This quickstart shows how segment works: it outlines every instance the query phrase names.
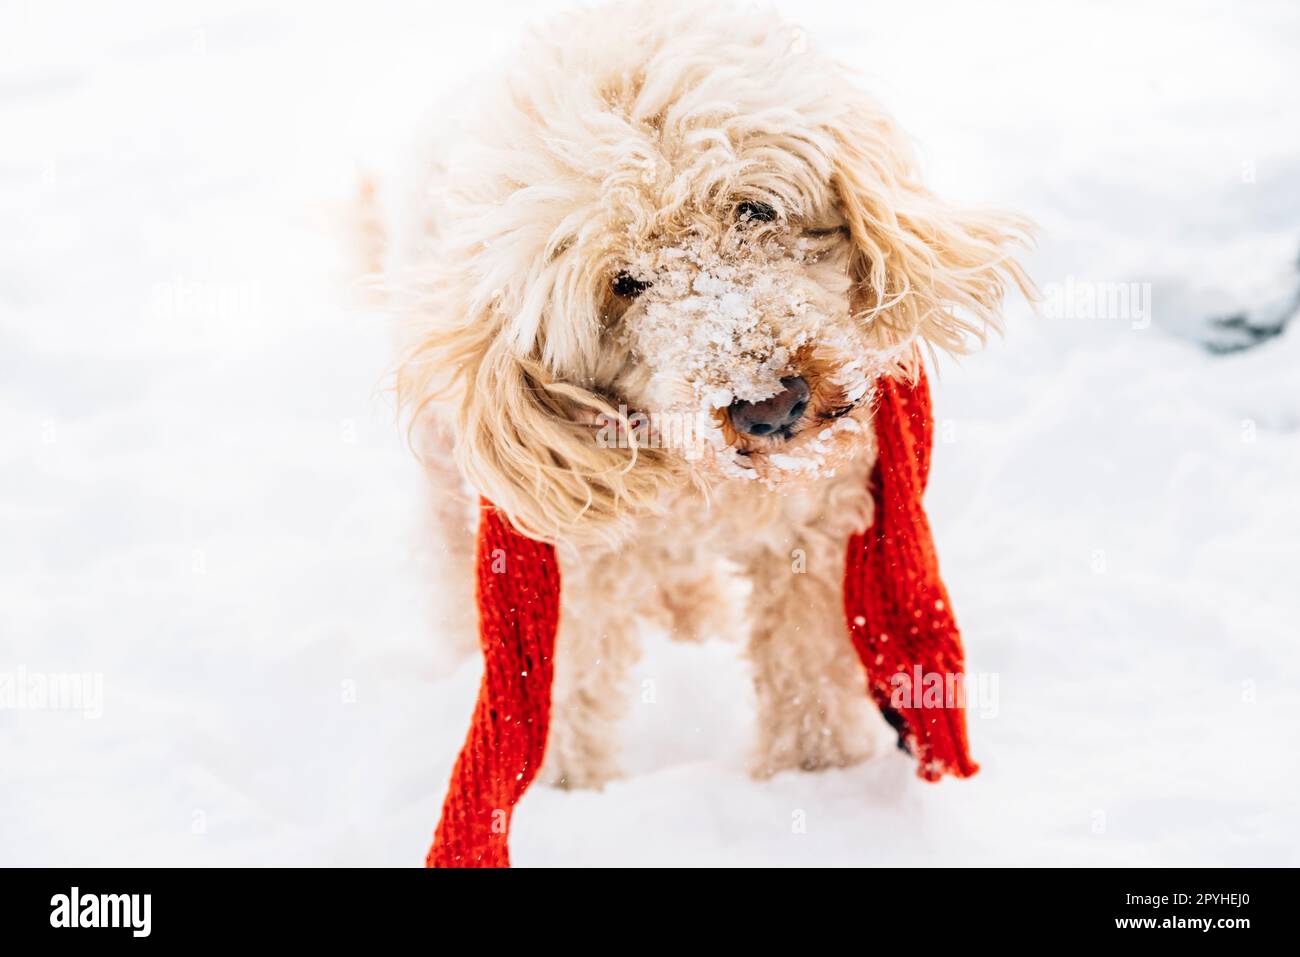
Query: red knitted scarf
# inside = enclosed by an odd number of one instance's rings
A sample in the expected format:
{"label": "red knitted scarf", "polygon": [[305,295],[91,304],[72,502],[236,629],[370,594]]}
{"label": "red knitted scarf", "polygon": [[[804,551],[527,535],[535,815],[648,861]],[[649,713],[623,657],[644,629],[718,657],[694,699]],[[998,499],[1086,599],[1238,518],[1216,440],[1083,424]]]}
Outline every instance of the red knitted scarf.
{"label": "red knitted scarf", "polygon": [[[928,694],[914,684],[919,673],[927,686],[936,674],[946,686],[964,671],[963,652],[921,501],[928,474],[933,425],[928,388],[923,373],[913,386],[887,378],[880,380],[874,419],[879,455],[871,480],[875,507],[873,526],[848,541],[844,586],[844,608],[850,636],[866,671],[868,688],[905,748],[918,758],[920,776],[933,782],[946,773],[967,778],[979,769],[969,756],[962,699]],[[553,547],[523,537],[485,501],[481,515],[477,554],[480,633],[485,669],[469,732],[454,768],[434,840],[425,862],[430,866],[509,866],[508,833],[512,810],[534,777],[544,756],[551,700],[552,658],[559,611],[560,575]]]}

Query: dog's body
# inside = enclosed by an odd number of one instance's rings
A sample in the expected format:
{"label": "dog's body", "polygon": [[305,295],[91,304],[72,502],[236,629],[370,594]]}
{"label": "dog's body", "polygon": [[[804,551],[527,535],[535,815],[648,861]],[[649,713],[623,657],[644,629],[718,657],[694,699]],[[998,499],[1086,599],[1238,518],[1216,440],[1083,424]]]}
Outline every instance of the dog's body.
{"label": "dog's body", "polygon": [[638,625],[648,621],[683,639],[746,635],[758,706],[759,744],[752,768],[760,775],[798,767],[809,769],[853,763],[870,753],[872,707],[864,691],[863,673],[845,632],[840,591],[846,539],[870,523],[871,503],[866,477],[873,457],[865,454],[803,495],[780,496],[740,479],[720,484],[708,502],[698,490],[684,491],[620,546],[559,551],[566,589],[557,646],[553,722],[545,773],[548,780],[573,786],[597,786],[616,772],[618,720],[626,708],[628,670],[636,662]]}
{"label": "dog's body", "polygon": [[[528,536],[556,543],[565,581],[546,768],[552,782],[597,787],[617,771],[616,727],[625,705],[639,622],[652,620],[684,638],[745,631],[760,711],[758,773],[849,764],[870,752],[872,709],[844,623],[841,590],[846,542],[872,523],[872,401],[879,376],[914,377],[923,343],[955,351],[994,323],[1006,283],[1027,284],[1007,249],[1022,233],[1014,217],[948,208],[921,186],[905,140],[887,116],[792,29],[765,15],[709,6],[612,7],[567,18],[539,37],[458,134],[441,127],[438,146],[420,157],[417,185],[395,228],[385,270],[411,329],[397,384],[428,459],[450,536],[468,542],[460,510],[446,507],[462,477]],[[639,414],[703,425],[673,448],[646,439]],[[470,589],[467,546],[453,543],[449,553]],[[448,470],[440,437],[446,440],[460,469]]]}

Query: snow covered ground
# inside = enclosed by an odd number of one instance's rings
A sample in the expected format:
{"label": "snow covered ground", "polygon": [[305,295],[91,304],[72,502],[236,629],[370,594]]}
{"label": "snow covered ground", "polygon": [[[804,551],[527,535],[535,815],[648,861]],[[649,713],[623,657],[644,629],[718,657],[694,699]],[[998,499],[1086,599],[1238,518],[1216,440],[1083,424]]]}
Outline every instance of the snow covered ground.
{"label": "snow covered ground", "polygon": [[[0,13],[0,676],[91,673],[82,708],[0,707],[0,864],[419,864],[477,686],[476,661],[449,654],[436,632],[447,601],[432,585],[420,482],[382,387],[391,346],[384,320],[350,300],[336,224],[360,166],[385,169],[438,92],[511,46],[522,24],[555,3],[272,3],[64,4],[8,1]],[[1256,349],[1214,357],[1194,341],[1207,318],[1285,300],[1294,293],[1300,233],[1300,7],[1279,3],[786,3],[794,17],[855,65],[918,139],[932,184],[954,199],[1016,205],[1043,230],[1030,266],[1053,306],[1041,320],[1013,303],[1008,336],[974,358],[944,363],[935,389],[941,431],[928,503],[973,671],[997,676],[998,696],[970,716],[979,777],[927,786],[894,750],[853,770],[752,781],[743,773],[753,705],[736,648],[651,642],[635,680],[655,679],[656,703],[632,705],[625,779],[599,794],[533,789],[515,816],[516,864],[1298,864],[1300,767],[1300,323]],[[1149,312],[1094,320],[1085,293],[1100,283],[1150,284]]]}

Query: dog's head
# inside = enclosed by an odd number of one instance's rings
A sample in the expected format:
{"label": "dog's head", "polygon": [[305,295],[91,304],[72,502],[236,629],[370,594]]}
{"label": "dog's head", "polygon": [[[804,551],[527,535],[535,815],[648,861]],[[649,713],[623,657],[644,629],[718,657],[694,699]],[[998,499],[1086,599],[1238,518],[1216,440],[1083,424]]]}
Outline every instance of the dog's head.
{"label": "dog's head", "polygon": [[780,487],[822,475],[869,443],[872,384],[880,375],[913,375],[921,344],[959,352],[997,325],[997,310],[1008,283],[1028,284],[1009,250],[1024,234],[1014,216],[950,208],[922,186],[908,143],[889,116],[795,30],[766,15],[731,9],[632,5],[570,16],[537,36],[447,155],[437,242],[416,313],[416,336],[398,374],[401,399],[417,412],[439,397],[455,406],[457,458],[468,479],[528,534],[546,539],[607,535],[681,483],[719,478]]}

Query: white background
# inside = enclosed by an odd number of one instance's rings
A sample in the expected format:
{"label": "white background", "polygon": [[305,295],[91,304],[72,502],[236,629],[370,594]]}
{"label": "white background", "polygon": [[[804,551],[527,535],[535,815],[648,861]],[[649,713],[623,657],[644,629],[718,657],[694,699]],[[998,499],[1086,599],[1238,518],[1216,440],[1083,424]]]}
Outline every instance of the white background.
{"label": "white background", "polygon": [[[351,296],[342,221],[360,170],[386,171],[438,94],[509,51],[524,23],[554,4],[494,3],[5,3],[0,8],[0,671],[102,673],[104,715],[0,709],[0,864],[420,864],[477,686],[477,665],[439,642],[440,595],[431,577],[420,482],[383,387],[392,349],[387,322]],[[625,779],[599,794],[533,789],[517,811],[512,848],[516,864],[1297,864],[1300,727],[1300,328],[1253,351],[1215,359],[1188,338],[1208,314],[1267,303],[1294,289],[1300,226],[1300,9],[1293,3],[842,3],[779,3],[862,75],[917,139],[931,185],[955,201],[1014,205],[1038,221],[1042,239],[1029,264],[1040,285],[1108,281],[1152,283],[1155,324],[1031,316],[1023,302],[1009,306],[1009,335],[972,359],[944,364],[934,388],[941,428],[928,504],[973,671],[999,676],[996,714],[970,716],[979,777],[927,786],[894,750],[855,769],[755,782],[745,775],[753,701],[736,647],[650,642],[634,683],[655,682],[655,704],[632,703]]]}

